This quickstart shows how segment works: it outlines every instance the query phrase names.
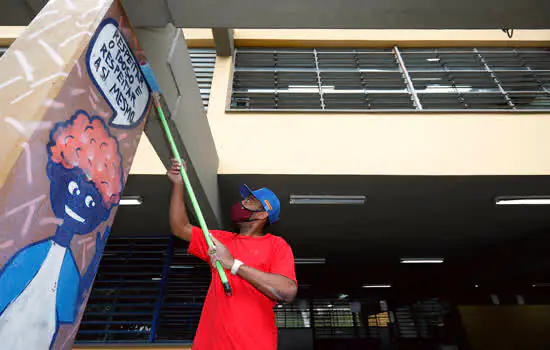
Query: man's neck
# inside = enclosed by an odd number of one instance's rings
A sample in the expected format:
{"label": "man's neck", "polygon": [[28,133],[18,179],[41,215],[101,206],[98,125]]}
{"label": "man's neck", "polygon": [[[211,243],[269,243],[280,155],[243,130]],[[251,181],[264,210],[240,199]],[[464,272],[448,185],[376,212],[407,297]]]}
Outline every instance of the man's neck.
{"label": "man's neck", "polygon": [[240,230],[239,234],[242,236],[263,236],[264,234],[263,229],[262,227],[258,227],[258,225],[253,225],[253,223],[242,223],[240,226]]}

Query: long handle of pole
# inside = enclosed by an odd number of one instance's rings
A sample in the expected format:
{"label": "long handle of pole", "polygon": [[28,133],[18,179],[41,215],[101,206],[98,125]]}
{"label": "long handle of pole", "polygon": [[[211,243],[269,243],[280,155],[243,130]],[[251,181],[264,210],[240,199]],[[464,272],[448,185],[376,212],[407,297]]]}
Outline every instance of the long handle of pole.
{"label": "long handle of pole", "polygon": [[[215,248],[209,232],[201,210],[187,174],[183,166],[180,169],[180,173],[198,220],[208,246],[210,249]],[[154,103],[160,117],[161,122],[171,148],[172,153],[179,163],[182,164],[182,160],[179,153],[170,130],[165,116],[159,101],[159,96],[157,92],[153,92],[153,97]],[[220,262],[216,261],[215,265],[219,275],[226,295],[231,297],[232,291],[227,276]]]}

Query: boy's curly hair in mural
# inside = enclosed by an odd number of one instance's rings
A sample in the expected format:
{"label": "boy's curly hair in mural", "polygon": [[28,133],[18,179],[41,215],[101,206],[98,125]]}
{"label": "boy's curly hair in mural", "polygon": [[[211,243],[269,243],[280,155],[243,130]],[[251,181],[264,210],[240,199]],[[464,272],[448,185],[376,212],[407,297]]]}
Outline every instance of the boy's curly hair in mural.
{"label": "boy's curly hair in mural", "polygon": [[67,169],[80,168],[89,182],[93,183],[102,196],[103,205],[108,209],[119,202],[122,186],[122,178],[123,174],[122,161],[118,148],[117,140],[110,134],[103,120],[98,117],[90,117],[85,111],[78,111],[69,121],[58,126],[52,131],[48,149],[51,161],[60,165]]}

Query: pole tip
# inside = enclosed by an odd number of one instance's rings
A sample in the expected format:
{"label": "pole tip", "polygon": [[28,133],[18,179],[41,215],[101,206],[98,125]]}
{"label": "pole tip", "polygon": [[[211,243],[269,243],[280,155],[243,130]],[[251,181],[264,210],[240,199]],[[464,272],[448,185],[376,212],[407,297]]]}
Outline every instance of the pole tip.
{"label": "pole tip", "polygon": [[223,282],[223,285],[226,296],[232,296],[232,290],[230,286],[229,282],[225,282],[224,284]]}
{"label": "pole tip", "polygon": [[144,61],[140,62],[140,67],[146,81],[152,91],[161,94],[160,86],[159,85],[150,66],[150,64]]}

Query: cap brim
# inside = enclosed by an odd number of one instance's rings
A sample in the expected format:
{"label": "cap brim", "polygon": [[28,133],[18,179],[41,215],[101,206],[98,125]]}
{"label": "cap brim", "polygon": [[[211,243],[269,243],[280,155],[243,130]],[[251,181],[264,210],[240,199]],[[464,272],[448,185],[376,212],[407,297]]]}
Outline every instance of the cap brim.
{"label": "cap brim", "polygon": [[243,184],[242,186],[241,184],[240,191],[241,197],[244,199],[252,195],[253,197],[253,193],[251,189],[245,184]]}

